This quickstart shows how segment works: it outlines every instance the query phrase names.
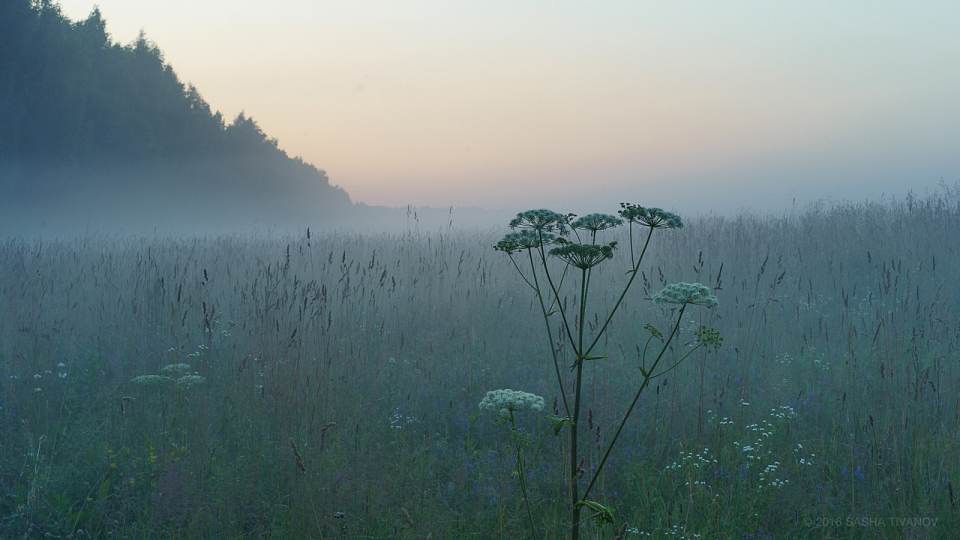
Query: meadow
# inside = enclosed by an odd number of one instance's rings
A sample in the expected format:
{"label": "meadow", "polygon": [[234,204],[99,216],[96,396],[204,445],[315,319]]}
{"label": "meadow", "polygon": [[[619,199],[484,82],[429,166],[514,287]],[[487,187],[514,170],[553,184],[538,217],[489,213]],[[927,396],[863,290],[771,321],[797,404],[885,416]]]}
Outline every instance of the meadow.
{"label": "meadow", "polygon": [[[560,408],[539,306],[503,254],[493,250],[506,224],[482,230],[409,230],[388,234],[317,233],[289,236],[143,237],[0,241],[0,538],[524,538],[528,528],[505,428],[477,407],[488,389],[514,388],[542,395],[549,414]],[[960,527],[960,242],[960,196],[947,190],[929,197],[870,203],[817,205],[779,215],[687,218],[685,228],[654,237],[636,285],[600,345],[607,358],[585,365],[584,469],[591,472],[633,392],[646,322],[667,323],[669,316],[649,299],[668,282],[697,280],[714,288],[720,306],[685,315],[684,328],[706,323],[720,330],[725,341],[717,353],[698,352],[644,394],[592,497],[614,509],[614,524],[583,523],[586,538],[952,538]],[[544,413],[518,419],[531,440],[527,453],[527,486],[538,537],[561,538],[568,532],[562,476],[564,438],[556,436]],[[597,294],[586,316],[593,329],[616,299],[612,285],[624,281],[622,249],[596,274]]]}

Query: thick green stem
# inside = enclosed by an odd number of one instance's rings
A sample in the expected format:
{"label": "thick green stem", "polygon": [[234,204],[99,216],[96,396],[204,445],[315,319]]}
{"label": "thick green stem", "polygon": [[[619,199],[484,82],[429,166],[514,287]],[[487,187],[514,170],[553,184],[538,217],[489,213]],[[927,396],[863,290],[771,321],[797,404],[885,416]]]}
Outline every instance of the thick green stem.
{"label": "thick green stem", "polygon": [[641,395],[653,378],[653,374],[657,366],[664,355],[679,329],[686,306],[684,303],[680,309],[677,320],[673,327],[671,332],[654,362],[649,370],[644,370],[644,378],[643,382],[635,394],[629,407],[623,417],[597,468],[594,472],[588,485],[584,493],[583,498],[585,501],[599,477],[602,470],[625,425],[632,413]]}
{"label": "thick green stem", "polygon": [[545,305],[537,276],[531,249],[527,249],[528,256],[531,267],[532,275],[535,289],[541,309],[545,324],[556,375],[566,416],[570,418],[570,410],[568,400],[566,395],[564,382],[559,367],[559,362],[550,324],[548,311]]}
{"label": "thick green stem", "polygon": [[[576,375],[574,401],[574,407],[571,431],[570,465],[571,469],[571,540],[578,540],[580,526],[579,485],[578,438],[580,411],[582,392],[583,357],[578,354],[576,358]],[[583,339],[585,324],[586,304],[588,291],[587,270],[583,268],[581,276],[580,313],[578,324],[578,349],[583,351]]]}
{"label": "thick green stem", "polygon": [[628,281],[616,303],[606,319],[603,325],[583,355],[588,357],[590,353],[597,344],[623,301],[633,282],[639,270],[641,264],[650,242],[654,228],[650,228],[639,258],[630,270],[631,275]]}
{"label": "thick green stem", "polygon": [[701,348],[702,344],[698,344],[698,345],[692,348],[673,364],[668,368],[658,373],[650,375],[650,379],[654,379],[662,376],[668,373],[677,367],[687,358],[696,351]]}
{"label": "thick green stem", "polygon": [[[536,288],[532,282],[528,279],[514,259],[512,253],[507,255],[508,257],[515,268],[518,272],[525,283],[530,287],[536,290]],[[529,248],[528,251],[529,253]]]}
{"label": "thick green stem", "polygon": [[543,243],[542,232],[539,232],[540,240],[539,252],[541,261],[547,281],[557,301],[557,309],[560,311],[565,330],[569,340],[574,348],[575,354],[579,355],[580,352],[573,338],[561,297],[557,288],[554,283],[550,274]]}
{"label": "thick green stem", "polygon": [[511,424],[511,429],[516,445],[516,459],[518,479],[527,514],[530,530],[530,539],[536,538],[536,529],[526,485],[525,466],[522,451],[522,439],[520,434],[516,427],[513,413],[511,412],[510,420]]}

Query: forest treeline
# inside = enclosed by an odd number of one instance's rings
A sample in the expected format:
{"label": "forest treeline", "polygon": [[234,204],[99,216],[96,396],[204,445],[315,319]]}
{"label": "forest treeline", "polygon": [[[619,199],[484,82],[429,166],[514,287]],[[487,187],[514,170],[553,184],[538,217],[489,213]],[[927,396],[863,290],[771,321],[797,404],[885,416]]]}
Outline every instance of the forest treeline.
{"label": "forest treeline", "polygon": [[242,113],[230,122],[210,106],[193,85],[183,84],[162,53],[143,33],[130,45],[113,42],[98,8],[84,20],[75,22],[66,17],[55,0],[1,0],[0,5],[0,208],[19,212],[21,219],[39,213],[52,220],[110,215],[119,219],[196,220],[207,222],[281,223],[316,222],[350,212],[352,205],[345,191],[329,183],[326,173],[301,159],[290,156],[249,117]]}

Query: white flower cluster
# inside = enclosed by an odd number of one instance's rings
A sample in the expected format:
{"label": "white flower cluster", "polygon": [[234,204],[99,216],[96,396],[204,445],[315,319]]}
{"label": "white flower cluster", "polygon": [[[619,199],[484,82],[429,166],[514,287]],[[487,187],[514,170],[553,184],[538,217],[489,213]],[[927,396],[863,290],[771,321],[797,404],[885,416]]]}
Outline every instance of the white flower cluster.
{"label": "white flower cluster", "polygon": [[205,383],[206,379],[202,376],[194,374],[195,375],[188,375],[181,377],[177,380],[177,386],[180,388],[185,389]]}
{"label": "white flower cluster", "polygon": [[810,466],[814,466],[814,459],[817,455],[811,452],[807,458],[801,457],[801,453],[803,450],[803,446],[801,443],[797,443],[796,448],[794,448],[794,452],[798,461],[798,465]]}
{"label": "white flower cluster", "polygon": [[185,389],[205,383],[206,378],[197,374],[186,375],[175,379],[173,377],[162,375],[148,374],[135,377],[129,382],[137,385],[147,387],[158,387],[170,385],[175,383],[178,388]]}
{"label": "white flower cluster", "polygon": [[170,376],[183,375],[189,373],[191,370],[191,366],[186,363],[179,363],[175,364],[170,364],[165,366],[161,368],[160,372],[165,375]]}
{"label": "white flower cluster", "polygon": [[608,214],[594,213],[576,219],[570,224],[573,229],[585,230],[595,232],[601,231],[621,225],[623,221],[616,217]]}
{"label": "white flower cluster", "polygon": [[397,430],[402,430],[405,425],[420,422],[415,416],[406,416],[402,414],[400,408],[395,408],[393,413],[390,417],[390,428]]}
{"label": "white flower cluster", "polygon": [[698,305],[708,307],[715,307],[718,303],[717,298],[709,287],[699,283],[693,283],[679,282],[668,285],[653,297],[654,302],[660,304],[687,304]]}
{"label": "white flower cluster", "polygon": [[780,419],[784,419],[796,417],[797,415],[795,411],[792,407],[788,405],[784,405],[777,408],[771,408],[770,416]]}
{"label": "white flower cluster", "polygon": [[494,412],[504,417],[509,417],[512,412],[517,412],[526,410],[537,411],[542,411],[544,407],[544,399],[538,395],[517,390],[505,389],[500,389],[487,392],[479,405],[479,409]]}
{"label": "white flower cluster", "polygon": [[142,375],[135,377],[131,380],[132,383],[143,386],[157,386],[167,384],[174,382],[173,378],[159,375],[149,374],[147,375]]}

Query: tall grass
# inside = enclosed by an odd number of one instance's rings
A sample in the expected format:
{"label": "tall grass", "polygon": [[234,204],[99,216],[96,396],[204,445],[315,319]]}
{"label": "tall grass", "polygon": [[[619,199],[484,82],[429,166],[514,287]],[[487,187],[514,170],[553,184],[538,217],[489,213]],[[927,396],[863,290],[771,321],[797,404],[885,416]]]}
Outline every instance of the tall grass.
{"label": "tall grass", "polygon": [[[0,249],[0,536],[266,537],[361,538],[511,538],[525,534],[527,517],[512,476],[516,450],[479,416],[477,403],[489,388],[520,387],[546,397],[548,409],[560,413],[552,361],[542,342],[540,307],[491,247],[500,231],[486,233],[328,234],[283,238],[258,237],[87,239],[56,242],[5,240]],[[618,508],[616,527],[592,535],[706,538],[951,537],[958,520],[960,391],[959,198],[949,192],[923,200],[817,207],[782,217],[741,216],[688,219],[683,234],[654,236],[655,265],[643,271],[600,346],[610,354],[602,369],[584,364],[583,392],[594,407],[584,412],[581,455],[587,476],[596,467],[640,376],[635,345],[644,322],[667,317],[648,299],[670,279],[718,285],[719,308],[689,314],[683,324],[717,326],[726,340],[719,354],[696,354],[644,394],[620,441],[592,494]],[[558,492],[563,447],[546,420],[518,419],[534,442],[525,452],[528,493],[546,537],[562,536],[569,526]],[[130,380],[184,362],[206,382],[190,387],[137,385]],[[615,260],[595,271],[597,311],[604,313],[618,300],[606,283],[623,280]]]}

